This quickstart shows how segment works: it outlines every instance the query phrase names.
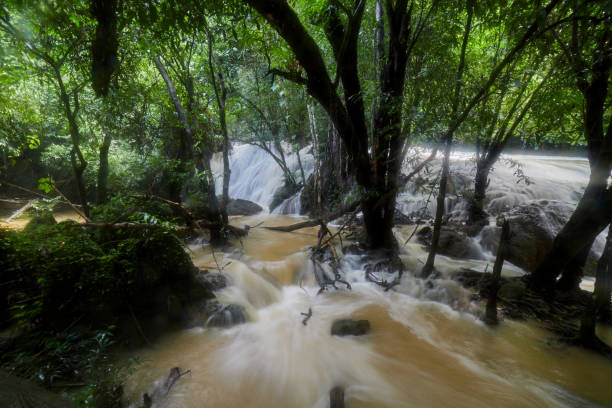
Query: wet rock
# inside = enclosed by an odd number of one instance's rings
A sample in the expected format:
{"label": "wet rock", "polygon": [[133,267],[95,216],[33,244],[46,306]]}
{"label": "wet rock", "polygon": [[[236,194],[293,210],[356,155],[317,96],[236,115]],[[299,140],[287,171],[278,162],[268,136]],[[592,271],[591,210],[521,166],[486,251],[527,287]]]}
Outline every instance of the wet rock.
{"label": "wet rock", "polygon": [[255,203],[247,200],[241,199],[230,199],[230,200],[227,206],[227,211],[228,215],[233,216],[247,216],[257,214],[263,211],[262,207]]}
{"label": "wet rock", "polygon": [[406,215],[397,209],[395,209],[394,216],[394,225],[409,225],[413,224],[413,220],[407,215]]}
{"label": "wet rock", "polygon": [[247,322],[248,318],[244,307],[236,304],[224,305],[218,304],[213,308],[215,308],[208,320],[205,326],[212,327],[230,327]]}
{"label": "wet rock", "polygon": [[526,285],[521,281],[514,280],[506,283],[502,285],[498,292],[498,296],[503,299],[509,301],[515,300],[521,298],[526,292]]}
{"label": "wet rock", "polygon": [[213,292],[227,287],[228,281],[225,275],[221,273],[216,273],[206,271],[202,271],[198,276],[198,280],[208,292]]}
{"label": "wet rock", "polygon": [[299,191],[299,186],[293,183],[286,181],[281,188],[277,189],[274,194],[273,199],[269,207],[270,213],[284,201],[288,198],[292,196]]}
{"label": "wet rock", "polygon": [[331,329],[331,334],[339,336],[349,336],[347,335],[359,336],[364,335],[368,333],[370,329],[370,324],[368,320],[359,320],[345,319],[341,319],[333,322]]}
{"label": "wet rock", "polygon": [[[567,221],[573,210],[573,206],[567,203],[549,200],[539,200],[520,205],[502,215],[510,221],[511,231],[508,252],[506,256],[506,260],[530,272],[534,271],[552,246],[553,241],[556,235]],[[495,253],[499,240],[500,227],[486,226],[480,234],[480,243],[483,248]],[[592,250],[584,268],[585,275],[594,275],[595,271],[597,255]]]}
{"label": "wet rock", "polygon": [[[480,249],[466,234],[462,232],[460,227],[442,226],[439,240],[438,253],[440,254],[463,259],[484,259]],[[417,241],[425,246],[429,247],[433,231],[432,227],[427,226],[420,229],[416,234]]]}

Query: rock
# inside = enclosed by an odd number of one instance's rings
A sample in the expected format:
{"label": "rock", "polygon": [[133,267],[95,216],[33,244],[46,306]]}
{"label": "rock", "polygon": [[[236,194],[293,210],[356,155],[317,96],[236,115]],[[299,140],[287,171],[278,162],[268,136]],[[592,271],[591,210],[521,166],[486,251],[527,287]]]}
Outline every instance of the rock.
{"label": "rock", "polygon": [[[549,200],[539,200],[522,204],[503,214],[504,217],[510,221],[510,236],[508,252],[505,259],[518,267],[530,272],[534,271],[547,253],[551,249],[554,238],[567,221],[574,208],[570,204],[562,202]],[[495,254],[499,240],[500,227],[486,226],[480,234],[480,245]],[[595,275],[597,255],[592,250],[587,260],[584,271],[585,275]]]}
{"label": "rock", "polygon": [[413,222],[411,218],[407,215],[403,214],[402,212],[397,209],[395,209],[394,216],[394,225],[408,225],[413,224]]}
{"label": "rock", "polygon": [[333,322],[331,329],[331,334],[339,336],[346,336],[350,335],[357,336],[364,335],[368,333],[370,329],[370,324],[368,320],[359,320],[345,319],[341,319]]}
{"label": "rock", "polygon": [[299,191],[299,186],[293,183],[285,181],[282,187],[276,190],[274,194],[273,199],[269,207],[269,211],[271,212],[277,207],[284,201]]}
{"label": "rock", "polygon": [[245,309],[240,305],[235,304],[225,305],[217,304],[214,311],[206,322],[206,326],[211,327],[229,327],[247,322],[248,318]]}
{"label": "rock", "polygon": [[516,280],[512,280],[502,285],[498,292],[498,296],[503,299],[507,301],[515,300],[521,298],[525,294],[526,290],[526,285],[521,281]]}
{"label": "rock", "polygon": [[198,275],[198,280],[203,287],[209,292],[213,292],[225,288],[227,285],[227,280],[226,276],[220,273],[215,272],[201,271]]}
{"label": "rock", "polygon": [[255,203],[247,200],[241,199],[230,199],[230,200],[227,206],[227,211],[228,215],[233,216],[247,216],[257,214],[263,211],[262,207]]}
{"label": "rock", "polygon": [[[461,231],[461,227],[442,226],[439,240],[438,253],[440,254],[463,259],[484,259],[480,249],[466,234]],[[429,247],[433,232],[433,228],[426,226],[419,230],[416,234],[417,241],[425,246]]]}

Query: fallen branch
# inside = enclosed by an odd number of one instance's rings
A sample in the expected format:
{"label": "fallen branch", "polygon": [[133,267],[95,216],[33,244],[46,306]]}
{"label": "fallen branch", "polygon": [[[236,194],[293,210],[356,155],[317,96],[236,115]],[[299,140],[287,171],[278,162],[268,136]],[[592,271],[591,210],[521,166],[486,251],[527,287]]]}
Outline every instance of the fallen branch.
{"label": "fallen branch", "polygon": [[12,222],[12,220],[18,217],[30,208],[36,200],[30,200],[23,206],[16,211],[9,217],[6,220],[7,224],[8,223]]}
{"label": "fallen branch", "polygon": [[85,221],[89,222],[91,221],[87,216],[86,214],[76,207],[76,205],[71,202],[55,185],[56,184],[51,184],[52,188],[72,207],[74,211],[82,217]]}
{"label": "fallen branch", "polygon": [[404,176],[400,176],[400,185],[405,185],[413,176],[417,174],[430,162],[434,159],[437,153],[439,147],[440,146],[436,145],[428,157],[423,161],[416,166],[409,174]]}
{"label": "fallen branch", "polygon": [[322,222],[322,220],[310,220],[290,225],[286,226],[265,226],[261,227],[269,230],[285,232],[290,232],[301,229],[305,228],[319,226]]}

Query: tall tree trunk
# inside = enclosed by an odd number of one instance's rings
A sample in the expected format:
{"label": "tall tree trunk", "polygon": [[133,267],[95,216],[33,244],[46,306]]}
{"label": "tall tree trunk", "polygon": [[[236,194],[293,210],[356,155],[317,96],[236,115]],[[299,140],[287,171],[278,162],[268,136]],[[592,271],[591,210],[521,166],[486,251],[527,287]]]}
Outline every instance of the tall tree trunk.
{"label": "tall tree trunk", "polygon": [[313,183],[313,189],[315,200],[316,213],[320,215],[321,213],[321,165],[319,149],[320,145],[314,109],[312,105],[308,104],[307,107],[309,120],[309,124],[312,142],[312,147],[314,160]]}
{"label": "tall tree trunk", "polygon": [[215,67],[213,52],[213,43],[214,39],[210,27],[208,30],[208,60],[211,80],[214,89],[217,102],[219,119],[223,137],[223,167],[224,169],[223,176],[222,199],[220,205],[220,215],[224,225],[228,224],[227,206],[229,202],[229,186],[231,170],[230,171],[229,155],[230,147],[229,136],[227,128],[226,111],[227,90],[224,79],[223,74],[220,70],[216,70]]}
{"label": "tall tree trunk", "polygon": [[484,209],[484,203],[486,196],[486,192],[489,182],[488,178],[491,165],[483,160],[478,160],[474,182],[474,192],[470,202],[469,211],[469,219],[471,223],[475,223],[485,219],[487,215]]}
{"label": "tall tree trunk", "polygon": [[[445,205],[447,182],[449,174],[450,158],[454,132],[450,131],[446,133],[444,142],[445,144],[440,183],[437,200],[436,212],[434,222],[434,228],[428,256],[427,260],[421,272],[422,276],[427,276],[433,271],[435,259],[437,253],[442,223],[442,219],[445,209]],[[474,7],[471,1],[466,4],[467,10],[467,16],[457,73],[455,81],[455,86],[453,98],[453,105],[451,115],[452,121],[456,122],[458,113],[462,87],[466,51],[471,29]]]}
{"label": "tall tree trunk", "polygon": [[300,155],[300,150],[299,145],[297,145],[295,150],[299,168],[302,180],[302,186],[306,186],[306,181],[305,174],[302,163]]}
{"label": "tall tree trunk", "polygon": [[168,91],[176,112],[184,128],[184,132],[181,134],[182,138],[181,143],[184,149],[184,156],[180,158],[187,161],[192,161],[191,165],[193,166],[194,152],[193,148],[194,144],[193,139],[193,133],[191,125],[176,91],[176,89],[163,64],[161,60],[157,55],[153,59],[156,66],[166,84]]}
{"label": "tall tree trunk", "polygon": [[108,198],[108,181],[109,167],[108,158],[110,146],[111,146],[112,138],[111,134],[108,131],[104,136],[103,142],[100,146],[99,151],[99,165],[97,179],[97,189],[96,202],[98,205],[102,204],[106,202]]}
{"label": "tall tree trunk", "polygon": [[81,151],[80,146],[81,137],[77,121],[77,116],[79,108],[78,97],[76,90],[73,96],[74,106],[71,108],[70,98],[64,84],[59,67],[56,65],[52,65],[59,88],[60,92],[60,99],[63,107],[64,113],[68,121],[72,145],[71,156],[71,163],[75,178],[80,202],[85,215],[89,217],[89,207],[87,201],[87,193],[83,177],[84,172],[87,166],[87,163]]}

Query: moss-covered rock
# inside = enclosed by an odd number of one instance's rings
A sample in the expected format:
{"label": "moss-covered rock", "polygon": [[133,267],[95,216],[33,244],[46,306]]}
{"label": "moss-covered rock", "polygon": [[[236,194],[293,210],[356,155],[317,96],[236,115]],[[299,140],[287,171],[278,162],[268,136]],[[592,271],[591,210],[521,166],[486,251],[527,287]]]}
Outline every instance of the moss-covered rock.
{"label": "moss-covered rock", "polygon": [[54,217],[52,213],[43,213],[43,214],[32,217],[25,227],[23,232],[29,233],[33,232],[42,226],[49,226],[57,224],[57,222]]}

